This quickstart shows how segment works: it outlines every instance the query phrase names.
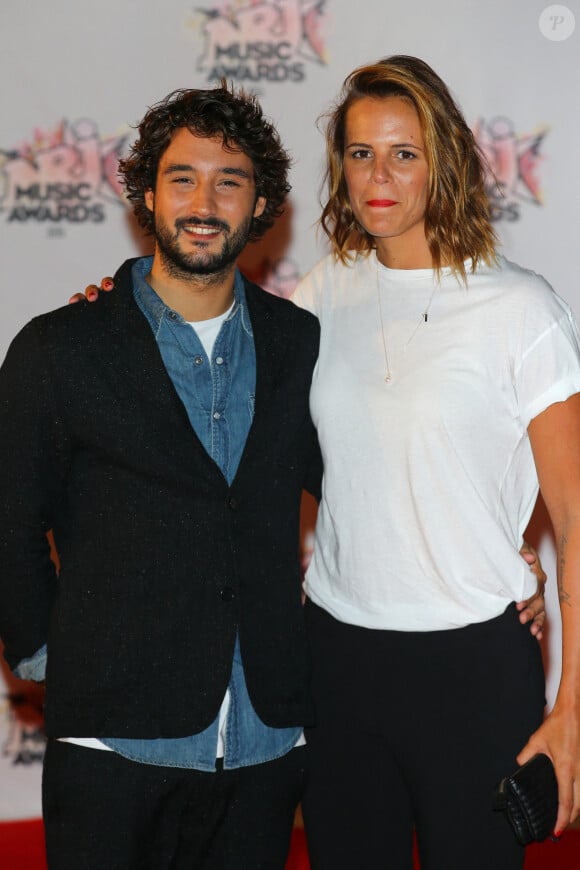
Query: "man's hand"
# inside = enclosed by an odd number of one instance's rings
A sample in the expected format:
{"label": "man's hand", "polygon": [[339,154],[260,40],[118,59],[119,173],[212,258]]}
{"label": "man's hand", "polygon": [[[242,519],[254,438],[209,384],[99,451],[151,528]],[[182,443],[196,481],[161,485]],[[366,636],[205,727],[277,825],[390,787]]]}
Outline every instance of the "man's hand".
{"label": "man's hand", "polygon": [[100,291],[108,292],[114,288],[114,283],[112,277],[104,277],[101,281],[100,287],[94,284],[88,285],[85,289],[84,293],[75,293],[69,300],[69,304],[71,304],[83,301],[93,302],[97,300]]}
{"label": "man's hand", "polygon": [[543,636],[543,629],[546,615],[544,594],[547,577],[543,569],[537,551],[524,540],[520,554],[530,567],[531,571],[535,574],[537,581],[537,589],[534,595],[528,599],[517,603],[516,607],[520,614],[520,622],[524,624],[531,621],[530,632],[540,641]]}

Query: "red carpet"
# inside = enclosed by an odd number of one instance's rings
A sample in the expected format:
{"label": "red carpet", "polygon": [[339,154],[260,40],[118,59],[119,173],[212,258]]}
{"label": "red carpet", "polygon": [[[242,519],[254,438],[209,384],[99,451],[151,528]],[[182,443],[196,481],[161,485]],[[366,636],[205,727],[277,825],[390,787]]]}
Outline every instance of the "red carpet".
{"label": "red carpet", "polygon": [[44,854],[44,839],[42,823],[40,820],[33,820],[5,823],[0,823],[0,869],[5,870],[46,870],[46,864]]}
{"label": "red carpet", "polygon": [[[11,823],[0,823],[0,870],[46,870],[44,851],[42,823],[37,820]],[[525,870],[580,870],[580,829],[566,832],[560,843],[554,844],[550,842],[535,845],[528,850],[525,866]],[[291,853],[285,870],[309,870],[309,865],[304,834],[302,830],[297,828],[294,832]]]}
{"label": "red carpet", "polygon": [[[529,847],[526,856],[525,870],[580,870],[580,830],[573,830],[565,833],[559,843],[537,843]],[[292,842],[292,850],[285,870],[309,870],[310,866],[306,849],[306,841],[303,830],[295,827]],[[418,870],[420,864],[415,859],[415,866]]]}
{"label": "red carpet", "polygon": [[[528,848],[525,865],[525,870],[580,870],[580,830],[572,830],[566,832],[560,842],[554,843],[549,841],[541,844],[536,844]],[[286,870],[309,870],[309,866],[304,832],[300,829],[295,829],[290,857],[286,866]],[[417,858],[414,865],[418,870],[419,866]]]}

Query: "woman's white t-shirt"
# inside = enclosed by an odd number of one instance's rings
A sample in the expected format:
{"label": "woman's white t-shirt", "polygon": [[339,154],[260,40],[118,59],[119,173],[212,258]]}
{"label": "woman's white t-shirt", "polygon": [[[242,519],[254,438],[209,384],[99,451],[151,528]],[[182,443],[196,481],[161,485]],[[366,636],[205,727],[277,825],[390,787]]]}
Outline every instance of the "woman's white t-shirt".
{"label": "woman's white t-shirt", "polygon": [[[445,269],[437,286],[432,270],[392,270],[381,266],[374,253],[358,256],[347,266],[325,257],[297,286],[293,302],[317,315],[321,323],[321,347],[311,389],[311,413],[319,434],[324,464],[323,490],[317,523],[313,556],[306,577],[306,591],[311,599],[341,621],[371,628],[406,630],[436,630],[462,626],[498,616],[510,602],[531,596],[537,582],[517,552],[539,490],[527,429],[531,420],[552,404],[580,391],[580,357],[578,332],[569,308],[542,278],[501,258],[497,267],[482,267],[468,277],[467,288]],[[387,367],[392,380],[385,382]]]}

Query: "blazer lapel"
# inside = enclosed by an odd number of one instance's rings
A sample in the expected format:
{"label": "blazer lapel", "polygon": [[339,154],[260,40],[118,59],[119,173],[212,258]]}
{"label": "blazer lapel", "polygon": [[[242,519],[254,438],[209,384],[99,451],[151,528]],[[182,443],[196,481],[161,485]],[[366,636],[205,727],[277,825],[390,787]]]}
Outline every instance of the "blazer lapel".
{"label": "blazer lapel", "polygon": [[246,287],[246,295],[254,338],[257,365],[256,382],[255,417],[258,419],[267,411],[271,393],[277,382],[279,370],[287,352],[288,336],[283,324],[279,317],[275,317],[269,305],[266,292],[258,288],[260,292],[256,294],[251,285]]}
{"label": "blazer lapel", "polygon": [[131,383],[133,387],[149,401],[154,403],[165,413],[176,410],[187,419],[187,415],[164,365],[154,336],[149,325],[133,299],[131,287],[122,286],[115,290],[115,307],[112,325],[112,339],[114,350],[113,362],[117,373]]}
{"label": "blazer lapel", "polygon": [[177,452],[186,475],[188,469],[195,473],[195,464],[192,460],[191,450],[203,457],[208,468],[223,480],[223,476],[219,468],[208,454],[191,425],[187,412],[167,372],[156,341],[150,326],[134,300],[132,287],[131,266],[134,261],[126,261],[115,276],[115,290],[112,294],[111,339],[113,348],[112,363],[116,376],[127,381],[151,406],[151,412],[162,416],[168,433],[172,450]]}
{"label": "blazer lapel", "polygon": [[280,369],[288,349],[288,335],[280,318],[274,315],[268,301],[268,294],[264,291],[246,280],[246,297],[253,333],[256,357],[256,390],[253,421],[248,436],[245,449],[240,464],[240,468],[252,453],[263,449],[263,433],[269,415],[272,393],[278,380]]}

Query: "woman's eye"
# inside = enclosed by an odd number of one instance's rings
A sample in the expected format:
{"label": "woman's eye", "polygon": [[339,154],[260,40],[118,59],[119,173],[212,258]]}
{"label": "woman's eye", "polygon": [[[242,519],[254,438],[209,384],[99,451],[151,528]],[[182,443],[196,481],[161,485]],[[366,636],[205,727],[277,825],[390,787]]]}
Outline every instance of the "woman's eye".
{"label": "woman's eye", "polygon": [[368,149],[364,149],[360,148],[362,149],[357,149],[349,152],[351,158],[356,159],[368,159],[371,155],[371,151]]}

